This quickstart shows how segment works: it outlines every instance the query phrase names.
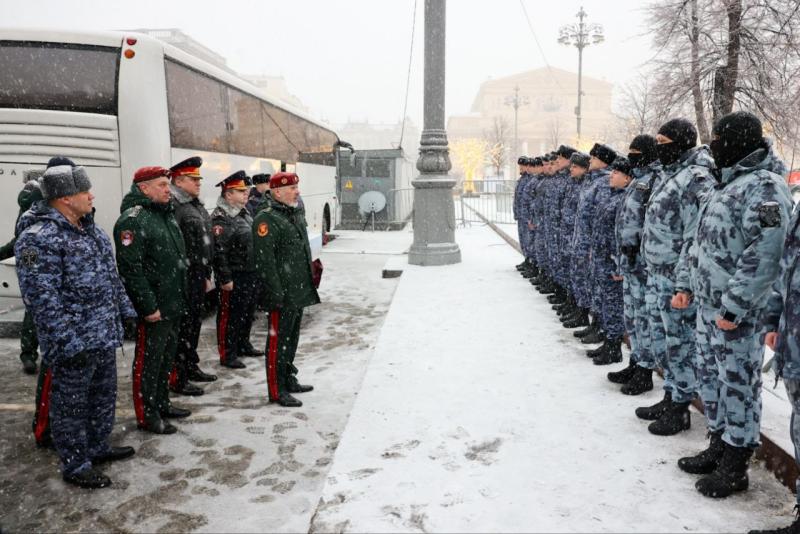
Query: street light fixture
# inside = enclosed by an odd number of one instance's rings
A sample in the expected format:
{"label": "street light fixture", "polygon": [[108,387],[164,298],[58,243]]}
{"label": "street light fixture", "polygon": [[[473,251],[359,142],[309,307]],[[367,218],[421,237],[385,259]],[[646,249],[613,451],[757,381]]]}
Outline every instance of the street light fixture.
{"label": "street light fixture", "polygon": [[578,140],[581,136],[581,108],[582,86],[582,59],[583,49],[593,44],[598,44],[604,41],[603,29],[601,25],[592,23],[583,22],[587,15],[582,6],[576,15],[580,21],[576,24],[565,25],[560,28],[558,42],[563,45],[574,46],[578,49],[579,56],[578,75],[578,98],[575,112],[577,119],[577,130]]}
{"label": "street light fixture", "polygon": [[514,137],[513,154],[512,162],[516,162],[519,156],[518,137],[518,111],[519,107],[530,104],[527,96],[520,97],[519,92],[519,87],[518,85],[514,87],[514,96],[505,96],[504,104],[508,106],[512,106],[514,110]]}

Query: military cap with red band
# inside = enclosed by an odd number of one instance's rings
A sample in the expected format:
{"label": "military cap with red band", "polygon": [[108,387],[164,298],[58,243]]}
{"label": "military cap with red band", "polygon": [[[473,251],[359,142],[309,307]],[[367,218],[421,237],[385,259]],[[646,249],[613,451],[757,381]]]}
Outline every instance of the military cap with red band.
{"label": "military cap with red band", "polygon": [[174,178],[180,176],[201,177],[200,168],[203,162],[201,157],[195,156],[182,161],[174,165],[169,169],[171,177]]}
{"label": "military cap with red band", "polygon": [[133,180],[134,183],[139,183],[162,177],[168,177],[170,173],[168,169],[158,166],[147,166],[139,169],[135,172]]}
{"label": "military cap with red band", "polygon": [[221,187],[223,192],[230,189],[247,190],[251,184],[250,180],[245,171],[241,170],[229,176],[220,182],[216,184],[216,187]]}
{"label": "military cap with red band", "polygon": [[287,186],[295,185],[299,183],[299,178],[297,174],[284,172],[280,172],[275,174],[270,178],[269,183],[270,189],[274,189]]}

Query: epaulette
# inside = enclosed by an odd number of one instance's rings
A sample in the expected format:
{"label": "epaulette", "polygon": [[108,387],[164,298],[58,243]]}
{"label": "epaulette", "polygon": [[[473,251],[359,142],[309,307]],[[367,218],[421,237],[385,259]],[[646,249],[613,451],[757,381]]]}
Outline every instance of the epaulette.
{"label": "epaulette", "polygon": [[23,233],[29,233],[35,235],[39,233],[44,227],[45,225],[44,221],[39,221],[24,230]]}
{"label": "epaulette", "polygon": [[650,186],[648,183],[642,182],[638,182],[635,187],[637,191],[644,192],[650,190]]}
{"label": "epaulette", "polygon": [[141,205],[137,205],[130,208],[129,208],[123,212],[123,216],[125,216],[129,218],[136,218],[142,210],[142,206]]}

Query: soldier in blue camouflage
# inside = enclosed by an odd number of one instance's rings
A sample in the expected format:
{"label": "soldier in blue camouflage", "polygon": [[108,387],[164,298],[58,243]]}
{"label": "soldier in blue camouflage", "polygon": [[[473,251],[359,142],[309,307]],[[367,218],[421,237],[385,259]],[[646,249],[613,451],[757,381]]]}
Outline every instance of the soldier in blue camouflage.
{"label": "soldier in blue camouflage", "polygon": [[[780,268],[780,273],[773,285],[763,318],[766,330],[765,343],[775,352],[776,376],[783,379],[792,409],[790,424],[790,432],[795,454],[796,463],[800,468],[800,209],[796,206],[788,226]],[[800,479],[796,479],[796,518],[789,526],[775,530],[753,531],[749,534],[795,534],[800,532]]]}
{"label": "soldier in blue camouflage", "polygon": [[714,127],[711,148],[717,167],[715,173],[718,183],[702,210],[692,250],[692,265],[680,264],[677,276],[675,304],[679,307],[692,297],[697,304],[698,390],[702,399],[711,442],[709,447],[696,456],[683,458],[677,463],[682,470],[695,474],[706,474],[695,484],[699,492],[710,497],[723,497],[748,488],[747,462],[760,441],[761,396],[761,369],[764,351],[762,319],[772,285],[777,277],[792,204],[785,178],[785,166],[772,151],[770,143],[764,139],[760,120],[751,113],[740,111],[722,117]]}
{"label": "soldier in blue camouflage", "polygon": [[715,181],[712,175],[714,162],[706,146],[697,147],[697,130],[687,119],[673,119],[661,126],[656,137],[659,158],[664,167],[665,178],[652,193],[646,213],[642,237],[642,254],[647,266],[648,276],[648,307],[661,318],[666,344],[666,354],[663,362],[665,398],[654,406],[638,408],[635,413],[640,419],[655,420],[647,429],[655,435],[673,435],[690,427],[689,404],[696,392],[695,363],[695,302],[687,302],[683,308],[671,304],[673,295],[677,292],[676,275],[686,268],[698,221],[701,207],[713,189]]}
{"label": "soldier in blue camouflage", "polygon": [[116,349],[123,344],[123,319],[134,318],[135,314],[118,275],[109,238],[94,222],[90,180],[83,168],[60,164],[45,171],[40,183],[43,199],[24,214],[18,224],[19,234],[15,248],[17,274],[23,299],[35,322],[44,361],[51,369],[52,381],[49,410],[52,439],[62,463],[62,474],[65,481],[82,487],[95,488],[109,486],[111,480],[96,468],[99,463],[130,457],[135,451],[130,447],[112,447],[108,439],[114,422],[116,393]]}
{"label": "soldier in blue camouflage", "polygon": [[562,261],[564,251],[561,248],[562,242],[562,207],[567,194],[571,189],[572,179],[569,171],[571,155],[577,150],[567,145],[560,145],[556,152],[556,159],[555,166],[556,170],[554,187],[551,191],[548,210],[551,216],[551,231],[549,237],[550,260],[552,276],[556,283],[556,293],[549,297],[547,301],[556,306],[560,306],[566,303],[569,296],[567,289],[569,282],[569,273],[564,271]]}
{"label": "soldier in blue camouflage", "polygon": [[536,236],[536,226],[532,223],[533,215],[533,203],[542,182],[542,163],[541,158],[528,157],[527,160],[527,171],[531,178],[525,186],[522,192],[522,212],[526,218],[524,223],[527,234],[526,241],[526,249],[524,253],[531,267],[528,273],[523,276],[532,280],[536,278],[541,274],[541,270],[536,260],[536,250],[535,246]]}
{"label": "soldier in blue camouflage", "polygon": [[546,199],[553,184],[553,168],[552,164],[553,156],[546,153],[542,158],[543,165],[539,183],[537,184],[536,193],[530,207],[532,225],[535,231],[534,244],[534,250],[537,264],[541,271],[539,276],[532,281],[542,294],[552,293],[555,289],[548,266],[547,245],[547,232],[549,216]]}
{"label": "soldier in blue camouflage", "polygon": [[583,187],[591,156],[582,152],[575,152],[570,157],[570,165],[569,170],[571,181],[567,183],[561,210],[560,240],[561,260],[560,266],[561,276],[564,280],[567,297],[565,302],[554,307],[558,313],[562,323],[571,323],[588,324],[588,317],[578,306],[572,277],[573,259],[573,242],[575,221],[580,192]]}
{"label": "soldier in blue camouflage", "polygon": [[522,155],[518,160],[519,177],[516,184],[512,203],[513,217],[517,224],[519,245],[526,260],[516,266],[517,270],[524,274],[530,270],[530,263],[526,254],[528,247],[528,240],[529,234],[527,226],[527,204],[524,197],[524,191],[527,185],[532,178],[528,171],[528,158]]}
{"label": "soldier in blue camouflage", "polygon": [[619,267],[619,252],[616,240],[615,224],[625,196],[625,192],[632,180],[632,169],[629,161],[623,157],[617,157],[610,166],[612,170],[609,179],[609,193],[603,200],[603,204],[598,206],[592,231],[592,259],[595,284],[599,287],[602,298],[600,318],[600,322],[605,338],[601,347],[588,351],[587,355],[591,356],[595,365],[605,365],[622,361],[621,345],[625,331],[623,307],[623,297],[622,278]]}
{"label": "soldier in blue camouflage", "polygon": [[[574,268],[571,274],[578,304],[587,313],[592,312],[590,326],[573,334],[587,343],[595,343],[604,341],[600,324],[600,310],[592,310],[593,285],[591,267],[591,238],[595,215],[602,196],[601,190],[609,188],[608,179],[610,172],[609,166],[617,157],[616,152],[607,145],[596,143],[590,151],[590,168],[579,197],[573,239],[573,260]],[[564,325],[570,328],[570,323]]]}
{"label": "soldier in blue camouflage", "polygon": [[656,153],[656,139],[649,135],[643,134],[635,137],[630,144],[628,158],[631,163],[634,182],[627,190],[616,223],[616,236],[620,251],[619,263],[620,273],[623,277],[623,290],[625,329],[628,334],[631,351],[629,366],[620,371],[608,373],[608,379],[612,382],[622,384],[621,392],[628,395],[637,395],[653,389],[652,372],[656,365],[656,356],[663,347],[654,347],[650,334],[650,329],[645,300],[647,275],[645,266],[640,253],[641,239],[646,207],[651,193],[661,175],[661,166]]}

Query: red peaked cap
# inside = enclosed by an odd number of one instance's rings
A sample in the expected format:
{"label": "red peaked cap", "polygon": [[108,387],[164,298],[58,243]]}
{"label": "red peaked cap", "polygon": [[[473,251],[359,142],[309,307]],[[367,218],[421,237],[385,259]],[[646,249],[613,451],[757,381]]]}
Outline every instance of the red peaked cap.
{"label": "red peaked cap", "polygon": [[296,173],[279,172],[271,176],[269,183],[270,189],[274,189],[287,186],[299,184],[299,177]]}
{"label": "red peaked cap", "polygon": [[168,177],[170,173],[168,169],[158,166],[147,166],[139,169],[135,172],[133,182],[138,183],[161,177]]}

